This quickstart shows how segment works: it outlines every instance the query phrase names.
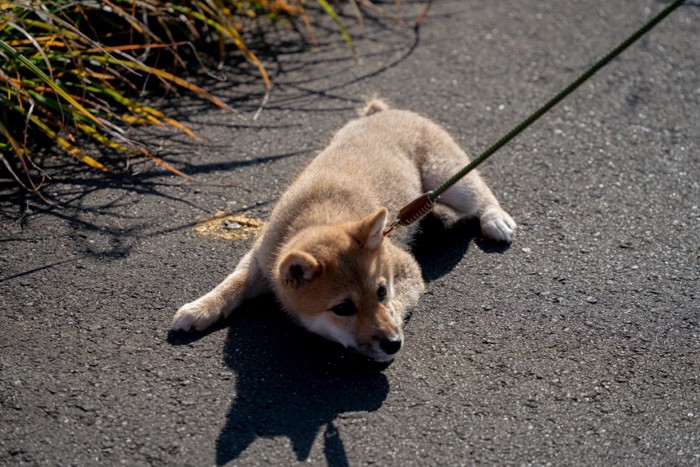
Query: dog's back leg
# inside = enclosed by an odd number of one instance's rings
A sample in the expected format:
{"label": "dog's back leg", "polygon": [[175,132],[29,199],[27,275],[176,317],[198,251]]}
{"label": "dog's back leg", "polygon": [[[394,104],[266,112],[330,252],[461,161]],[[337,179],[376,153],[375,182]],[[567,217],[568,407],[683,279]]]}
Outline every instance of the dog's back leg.
{"label": "dog's back leg", "polygon": [[[482,234],[486,237],[496,241],[511,242],[516,228],[516,224],[508,213],[502,209],[498,201],[477,171],[473,171],[443,194],[438,201],[468,217],[477,217],[480,221]],[[428,152],[423,160],[420,168],[425,191],[434,189],[470,162],[467,155],[447,133],[440,129],[434,138],[436,143]]]}
{"label": "dog's back leg", "polygon": [[227,318],[234,309],[241,305],[244,300],[254,298],[270,290],[267,280],[263,276],[255,256],[256,249],[252,248],[241,260],[232,274],[212,290],[200,298],[181,307],[175,315],[172,324],[172,329],[188,331],[195,330],[200,331],[207,328],[219,320]]}

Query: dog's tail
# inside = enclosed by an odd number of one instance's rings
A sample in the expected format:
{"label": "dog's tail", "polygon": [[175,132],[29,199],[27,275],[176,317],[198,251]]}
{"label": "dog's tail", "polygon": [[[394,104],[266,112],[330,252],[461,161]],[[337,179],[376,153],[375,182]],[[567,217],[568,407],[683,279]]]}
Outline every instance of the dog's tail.
{"label": "dog's tail", "polygon": [[359,115],[362,117],[366,117],[385,110],[389,109],[387,102],[380,98],[380,97],[376,95],[366,102],[365,106],[358,110]]}

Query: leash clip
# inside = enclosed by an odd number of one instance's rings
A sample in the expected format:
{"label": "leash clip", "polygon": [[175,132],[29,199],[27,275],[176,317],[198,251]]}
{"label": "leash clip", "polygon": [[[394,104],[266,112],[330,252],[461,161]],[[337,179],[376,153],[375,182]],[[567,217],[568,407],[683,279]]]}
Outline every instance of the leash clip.
{"label": "leash clip", "polygon": [[383,236],[392,236],[393,231],[400,225],[400,219],[401,218],[397,217],[383,230]]}
{"label": "leash clip", "polygon": [[394,221],[385,228],[383,232],[384,236],[388,236],[399,226],[407,226],[417,221],[431,211],[438,197],[433,198],[433,192],[427,192],[410,202],[400,210]]}

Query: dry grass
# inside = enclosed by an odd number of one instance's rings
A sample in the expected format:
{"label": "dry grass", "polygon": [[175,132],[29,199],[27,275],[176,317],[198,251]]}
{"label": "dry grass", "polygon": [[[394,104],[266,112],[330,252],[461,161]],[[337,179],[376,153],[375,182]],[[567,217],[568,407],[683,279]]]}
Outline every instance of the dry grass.
{"label": "dry grass", "polygon": [[263,226],[263,222],[257,219],[249,218],[239,214],[228,214],[224,212],[217,212],[214,216],[198,221],[193,230],[198,234],[204,236],[221,238],[230,240],[254,237],[259,234]]}
{"label": "dry grass", "polygon": [[[191,0],[176,2],[160,0],[60,0],[48,1],[26,0],[4,2],[0,1],[0,104],[0,159],[13,179],[26,190],[39,193],[46,176],[36,158],[37,149],[70,157],[101,171],[110,170],[100,155],[110,151],[147,157],[168,170],[184,177],[188,177],[153,154],[146,145],[129,138],[129,128],[142,125],[168,126],[197,140],[197,136],[188,127],[146,103],[143,84],[156,78],[165,88],[190,92],[220,108],[229,109],[228,105],[186,79],[187,65],[204,50],[215,50],[222,60],[230,44],[257,67],[263,87],[269,91],[270,80],[263,64],[244,42],[243,33],[254,22],[301,20],[313,42],[313,30],[302,0]],[[322,10],[331,17],[352,50],[352,40],[328,0],[315,0]],[[377,9],[369,0],[348,0],[360,21],[359,5]],[[92,140],[99,149],[90,155],[84,150],[86,140]]]}

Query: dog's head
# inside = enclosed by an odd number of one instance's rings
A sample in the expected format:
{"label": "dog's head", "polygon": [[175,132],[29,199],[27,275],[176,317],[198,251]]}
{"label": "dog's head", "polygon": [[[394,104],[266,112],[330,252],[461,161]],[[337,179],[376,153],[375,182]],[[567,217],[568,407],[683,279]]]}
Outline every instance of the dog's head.
{"label": "dog's head", "polygon": [[311,227],[298,233],[285,244],[280,252],[275,270],[275,283],[277,294],[285,309],[294,316],[308,330],[355,350],[376,361],[389,361],[399,352],[403,341],[402,318],[392,303],[394,296],[393,282],[394,278],[392,250],[384,238],[383,231],[387,217],[387,210],[383,208],[355,222]]}

